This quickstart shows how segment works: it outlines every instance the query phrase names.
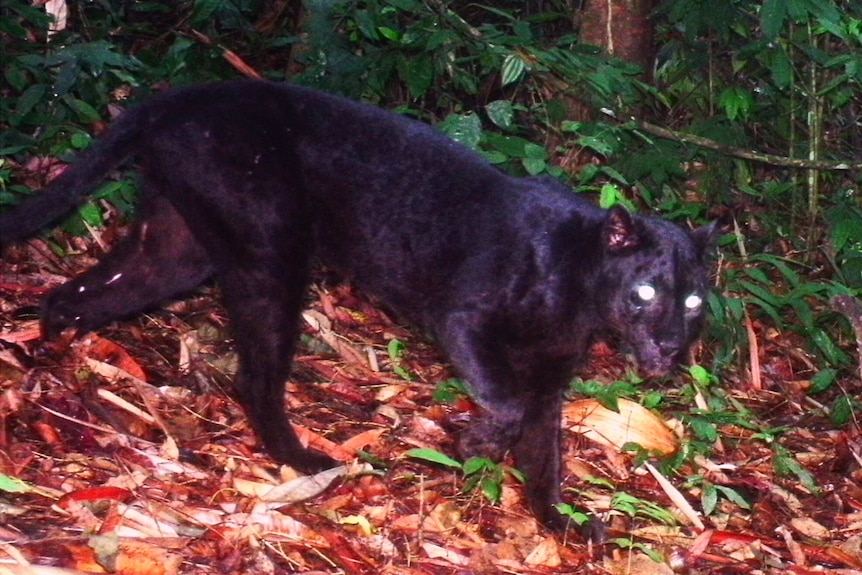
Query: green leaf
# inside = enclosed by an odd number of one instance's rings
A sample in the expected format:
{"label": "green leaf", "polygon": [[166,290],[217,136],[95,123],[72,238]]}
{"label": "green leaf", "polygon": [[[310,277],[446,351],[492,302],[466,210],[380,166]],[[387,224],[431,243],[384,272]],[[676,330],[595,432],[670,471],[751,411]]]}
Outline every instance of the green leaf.
{"label": "green leaf", "polygon": [[[830,407],[830,421],[837,427],[846,425],[854,420],[854,404],[848,396],[842,395],[836,399]],[[859,407],[857,404],[857,410]]]}
{"label": "green leaf", "polygon": [[487,147],[501,152],[512,158],[526,158],[528,155],[527,150],[528,146],[533,145],[529,140],[516,136],[502,135],[490,132],[484,135],[484,142]]}
{"label": "green leaf", "polygon": [[398,375],[407,381],[412,381],[413,378],[409,371],[403,366],[401,362],[406,346],[401,340],[395,339],[389,340],[388,349],[388,354],[390,359],[392,370]]}
{"label": "green leaf", "polygon": [[539,145],[531,142],[527,142],[524,147],[524,152],[526,157],[532,159],[536,159],[545,160],[550,156],[545,148],[545,147]]}
{"label": "green leaf", "polygon": [[713,381],[712,375],[703,366],[697,365],[693,365],[689,367],[689,372],[693,379],[698,383],[704,386],[710,385]]}
{"label": "green leaf", "polygon": [[523,76],[528,68],[526,64],[519,54],[512,53],[505,57],[501,70],[501,82],[502,86],[506,86],[509,84],[519,81]]}
{"label": "green leaf", "polygon": [[637,211],[635,207],[630,200],[628,200],[617,185],[609,183],[602,186],[600,193],[599,203],[600,207],[607,209],[615,205],[620,204],[627,208],[631,212]]}
{"label": "green leaf", "polygon": [[775,53],[770,70],[772,75],[773,80],[777,86],[783,89],[789,88],[793,82],[793,65],[783,45],[780,45]]}
{"label": "green leaf", "polygon": [[546,170],[547,164],[544,159],[530,158],[529,157],[522,160],[522,164],[529,175],[534,176],[539,174]]}
{"label": "green leaf", "polygon": [[725,113],[729,120],[734,121],[738,119],[746,119],[754,107],[754,99],[751,92],[740,87],[733,87],[725,90],[719,95],[719,104],[724,108]]}
{"label": "green leaf", "polygon": [[724,486],[716,486],[716,489],[722,493],[727,499],[740,507],[744,509],[750,509],[751,505],[734,489]]}
{"label": "green leaf", "polygon": [[0,473],[0,491],[4,491],[10,493],[28,493],[33,489],[25,482],[15,477]]}
{"label": "green leaf", "polygon": [[470,475],[494,468],[497,464],[487,458],[479,457],[472,457],[465,461],[462,467],[465,475]]}
{"label": "green leaf", "polygon": [[787,17],[786,0],[765,0],[761,8],[760,13],[761,29],[766,37],[773,40],[778,34],[783,26]]}
{"label": "green leaf", "polygon": [[386,26],[382,26],[377,28],[378,32],[385,38],[391,41],[395,42],[399,42],[402,36],[398,31]]}
{"label": "green leaf", "polygon": [[79,208],[78,213],[82,220],[91,226],[98,227],[102,226],[103,222],[103,218],[101,209],[91,202],[89,202],[84,204]]}
{"label": "green leaf", "polygon": [[77,132],[72,135],[70,142],[75,149],[83,149],[87,147],[92,140],[88,133],[82,132]]}
{"label": "green leaf", "polygon": [[79,118],[79,120],[85,123],[92,123],[101,120],[101,117],[97,110],[90,104],[82,100],[74,98],[68,98],[66,101],[74,108]]}
{"label": "green leaf", "polygon": [[438,451],[431,449],[422,449],[418,448],[409,450],[406,454],[409,457],[422,460],[452,468],[458,469],[462,468],[462,464],[448,456]]}
{"label": "green leaf", "polygon": [[713,442],[719,437],[715,425],[701,418],[693,418],[690,423],[692,431],[698,438],[706,441]]}
{"label": "green leaf", "polygon": [[499,151],[493,150],[482,150],[478,150],[478,151],[486,161],[492,164],[502,164],[509,160],[509,156]]}
{"label": "green leaf", "polygon": [[10,123],[17,125],[23,117],[27,115],[36,105],[46,97],[48,87],[44,84],[34,84],[26,89],[17,100],[15,109],[15,113],[10,119]]}
{"label": "green leaf", "polygon": [[705,482],[702,486],[701,503],[704,515],[708,516],[712,514],[715,509],[718,499],[718,492],[713,484]]}
{"label": "green leaf", "polygon": [[486,477],[481,482],[481,487],[483,495],[493,504],[499,503],[502,495],[502,483],[494,478]]}
{"label": "green leaf", "polygon": [[221,8],[222,0],[194,0],[193,7],[193,20],[196,22],[203,22],[209,19]]}
{"label": "green leaf", "polygon": [[415,56],[400,60],[398,68],[399,74],[406,84],[411,96],[417,99],[425,96],[432,83],[434,76],[434,71],[433,64],[430,58],[421,56]]}
{"label": "green leaf", "polygon": [[554,505],[557,511],[569,518],[577,525],[583,525],[590,521],[590,516],[569,504],[562,503]]}
{"label": "green leaf", "polygon": [[450,114],[444,121],[437,125],[438,129],[456,141],[472,149],[476,149],[482,136],[482,129],[480,119],[474,114]]}
{"label": "green leaf", "polygon": [[819,328],[814,328],[808,335],[830,364],[837,365],[842,365],[848,363],[848,357],[835,343],[831,337],[823,330]]}
{"label": "green leaf", "polygon": [[816,494],[822,491],[815,481],[811,473],[797,460],[793,456],[786,448],[776,443],[774,447],[775,454],[773,458],[773,466],[777,473],[781,475],[795,475],[798,480],[807,488]]}
{"label": "green leaf", "polygon": [[511,102],[507,100],[496,100],[486,105],[485,108],[489,118],[494,124],[503,129],[511,129],[514,116],[514,110]]}

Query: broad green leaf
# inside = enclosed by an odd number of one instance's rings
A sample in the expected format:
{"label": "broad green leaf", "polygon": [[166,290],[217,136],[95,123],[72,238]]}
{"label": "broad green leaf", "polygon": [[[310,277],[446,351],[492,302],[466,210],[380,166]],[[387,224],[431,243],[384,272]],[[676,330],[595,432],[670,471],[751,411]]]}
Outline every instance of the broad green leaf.
{"label": "broad green leaf", "polygon": [[90,123],[101,120],[101,117],[97,110],[88,103],[82,100],[70,97],[66,100],[75,110],[81,122]]}
{"label": "broad green leaf", "polygon": [[715,425],[701,418],[693,418],[690,423],[691,428],[696,437],[709,442],[713,442],[719,437]]}
{"label": "broad green leaf", "polygon": [[29,493],[33,489],[25,482],[15,477],[0,473],[0,491],[11,493]]}
{"label": "broad green leaf", "polygon": [[47,86],[44,84],[33,84],[24,91],[18,99],[16,103],[15,113],[11,116],[10,121],[13,125],[17,125],[19,121],[31,111],[38,103],[44,99],[47,93]]}
{"label": "broad green leaf", "polygon": [[689,372],[693,379],[698,383],[702,385],[708,385],[712,382],[712,378],[710,373],[703,366],[697,365],[693,365],[689,367]]}
{"label": "broad green leaf", "polygon": [[848,356],[840,349],[824,330],[819,328],[815,328],[808,333],[809,338],[814,342],[817,348],[821,351],[828,362],[835,365],[842,365],[848,362]]}
{"label": "broad green leaf", "polygon": [[505,129],[511,129],[514,116],[513,106],[511,102],[507,100],[496,100],[486,105],[485,108],[489,118],[495,125]]}
{"label": "broad green leaf", "polygon": [[478,145],[482,135],[482,129],[480,119],[474,114],[451,114],[444,121],[437,125],[438,129],[456,141],[470,148],[475,149]]}
{"label": "broad green leaf", "polygon": [[386,0],[386,4],[388,4],[396,8],[401,11],[406,12],[412,12],[420,9],[420,3],[414,0]]}
{"label": "broad green leaf", "polygon": [[412,449],[405,454],[410,457],[446,466],[447,467],[459,469],[462,467],[461,463],[438,451],[431,449]]}
{"label": "broad green leaf", "polygon": [[787,16],[786,0],[765,0],[761,8],[760,13],[761,29],[763,33],[767,38],[772,39],[777,36],[784,24]]}
{"label": "broad green leaf", "polygon": [[556,510],[570,519],[574,523],[579,526],[587,523],[591,520],[590,516],[569,504],[562,503],[555,505]]}
{"label": "broad green leaf", "polygon": [[483,495],[493,504],[499,503],[502,493],[502,486],[500,481],[495,478],[487,477],[481,481],[481,487]]}
{"label": "broad green leaf", "polygon": [[579,138],[577,142],[579,146],[590,149],[604,156],[608,156],[613,153],[614,149],[604,138],[589,135]]}
{"label": "broad green leaf", "polygon": [[730,501],[744,509],[750,509],[751,506],[735,489],[724,486],[716,486],[716,489],[719,491]]}
{"label": "broad green leaf", "polygon": [[400,60],[398,68],[399,74],[406,83],[411,96],[416,99],[424,97],[431,85],[434,77],[434,72],[433,63],[429,57],[425,56],[418,56]]}
{"label": "broad green leaf", "polygon": [[486,161],[492,164],[501,164],[506,162],[509,158],[508,156],[501,152],[494,150],[487,151],[479,149],[479,152]]}
{"label": "broad green leaf", "polygon": [[488,148],[497,150],[505,154],[510,157],[520,158],[524,158],[528,156],[527,150],[528,146],[533,145],[529,140],[516,136],[507,136],[494,133],[486,133],[484,140]]}
{"label": "broad green leaf", "polygon": [[783,46],[779,46],[775,52],[771,67],[771,72],[773,80],[777,86],[784,89],[789,88],[793,80],[793,70],[792,63],[786,51]]}
{"label": "broad green leaf", "polygon": [[599,206],[604,209],[608,209],[617,203],[617,199],[619,195],[619,190],[613,184],[604,184],[600,191]]}
{"label": "broad green leaf", "polygon": [[529,175],[534,176],[542,173],[546,169],[547,165],[546,161],[544,159],[530,158],[525,158],[522,160],[522,164]]}
{"label": "broad green leaf", "polygon": [[816,394],[824,391],[830,388],[835,383],[837,375],[837,370],[831,368],[827,368],[820,371],[811,378],[811,387],[809,390],[809,394]]}
{"label": "broad green leaf", "polygon": [[725,113],[729,120],[733,121],[747,118],[754,106],[754,98],[750,92],[740,87],[734,87],[724,90],[719,96],[719,104],[724,108]]}
{"label": "broad green leaf", "polygon": [[465,475],[471,475],[486,470],[491,469],[497,465],[494,462],[486,458],[480,457],[472,457],[465,461],[462,467]]}
{"label": "broad green leaf", "polygon": [[395,42],[399,42],[401,39],[401,35],[398,31],[386,26],[382,26],[377,29],[380,34],[385,38],[391,41]]}
{"label": "broad green leaf", "polygon": [[545,160],[549,157],[549,155],[545,147],[531,142],[527,142],[524,147],[524,153],[527,158]]}
{"label": "broad green leaf", "polygon": [[[830,407],[830,419],[835,426],[844,426],[854,419],[854,405],[850,398],[846,395],[842,395],[835,400]],[[858,404],[855,407],[856,410],[860,409]]]}
{"label": "broad green leaf", "polygon": [[222,0],[194,0],[193,7],[193,20],[196,22],[203,22],[211,18],[222,6]]}
{"label": "broad green leaf", "polygon": [[506,86],[509,84],[519,81],[523,76],[527,69],[527,65],[519,54],[512,53],[505,57],[501,70],[501,82],[502,86]]}
{"label": "broad green leaf", "polygon": [[740,280],[739,285],[745,288],[748,292],[775,307],[781,307],[784,303],[781,297],[769,291],[761,286],[744,280]]}
{"label": "broad green leaf", "polygon": [[83,149],[87,147],[93,139],[87,133],[83,132],[77,132],[72,135],[71,140],[72,146],[76,149]]}
{"label": "broad green leaf", "polygon": [[785,0],[785,4],[787,12],[791,20],[795,22],[800,23],[806,20],[808,16],[808,11],[807,0]]}

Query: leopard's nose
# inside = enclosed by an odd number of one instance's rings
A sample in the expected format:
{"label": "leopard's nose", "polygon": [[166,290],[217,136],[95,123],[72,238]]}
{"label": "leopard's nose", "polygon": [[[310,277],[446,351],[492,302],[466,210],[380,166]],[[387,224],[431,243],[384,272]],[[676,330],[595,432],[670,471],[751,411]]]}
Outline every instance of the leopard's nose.
{"label": "leopard's nose", "polygon": [[666,340],[658,342],[659,354],[664,358],[670,358],[679,354],[682,350],[683,346],[682,342],[675,340]]}

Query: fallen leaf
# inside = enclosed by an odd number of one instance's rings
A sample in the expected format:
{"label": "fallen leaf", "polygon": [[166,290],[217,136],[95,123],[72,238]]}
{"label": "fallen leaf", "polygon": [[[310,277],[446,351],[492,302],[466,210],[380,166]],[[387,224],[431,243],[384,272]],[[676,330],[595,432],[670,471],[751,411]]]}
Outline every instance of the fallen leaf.
{"label": "fallen leaf", "polygon": [[318,495],[328,488],[331,483],[337,478],[362,472],[371,471],[372,468],[370,464],[340,466],[322,471],[314,475],[301,477],[272,487],[265,492],[258,495],[262,502],[285,504],[306,500]]}
{"label": "fallen leaf", "polygon": [[658,416],[637,403],[624,399],[618,400],[619,413],[602,406],[596,399],[584,399],[569,403],[564,409],[564,420],[567,428],[601,444],[620,450],[626,443],[635,443],[649,451],[665,455],[673,454],[679,447],[679,442],[673,433]]}

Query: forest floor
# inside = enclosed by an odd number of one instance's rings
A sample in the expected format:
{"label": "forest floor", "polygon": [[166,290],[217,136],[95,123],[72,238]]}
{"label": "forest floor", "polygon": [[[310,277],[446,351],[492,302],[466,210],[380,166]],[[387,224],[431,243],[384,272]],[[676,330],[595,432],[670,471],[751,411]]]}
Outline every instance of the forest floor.
{"label": "forest floor", "polygon": [[[474,410],[469,399],[443,385],[455,376],[429,342],[395,323],[364,296],[342,285],[311,290],[303,337],[288,387],[287,405],[304,440],[345,463],[344,467],[308,479],[274,464],[261,449],[230,389],[236,358],[216,288],[209,287],[160,311],[141,315],[80,337],[45,343],[39,339],[37,309],[46,291],[94,263],[95,244],[64,239],[77,255],[58,257],[42,239],[8,249],[0,266],[0,574],[115,573],[130,575],[235,573],[456,574],[482,573],[697,574],[862,573],[862,442],[859,421],[838,430],[805,393],[810,379],[799,350],[755,327],[760,345],[762,389],[752,389],[745,375],[724,375],[727,398],[751,425],[729,417],[708,449],[664,473],[661,458],[641,458],[600,437],[612,433],[570,406],[565,426],[565,497],[608,522],[608,543],[585,542],[575,529],[555,535],[538,526],[523,504],[521,486],[511,473],[474,473],[414,456],[438,452],[454,457],[453,438]],[[679,375],[666,381],[640,383],[644,391],[660,391],[665,398],[654,414],[670,424],[671,450],[691,449],[692,430],[678,422],[708,409]],[[627,377],[624,358],[605,345],[596,347],[583,376],[608,384]],[[655,433],[638,429],[641,419],[612,423],[648,440]],[[858,394],[862,385],[848,378],[839,388]]]}

